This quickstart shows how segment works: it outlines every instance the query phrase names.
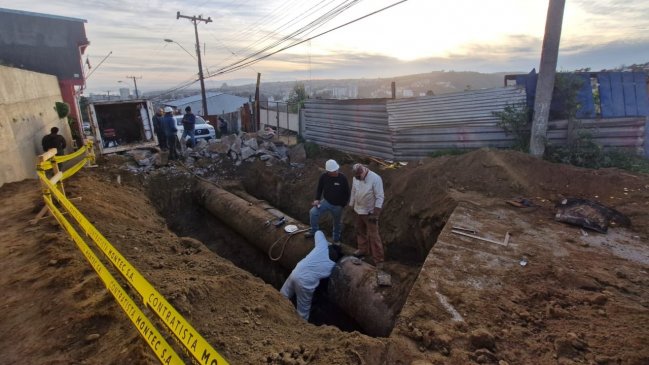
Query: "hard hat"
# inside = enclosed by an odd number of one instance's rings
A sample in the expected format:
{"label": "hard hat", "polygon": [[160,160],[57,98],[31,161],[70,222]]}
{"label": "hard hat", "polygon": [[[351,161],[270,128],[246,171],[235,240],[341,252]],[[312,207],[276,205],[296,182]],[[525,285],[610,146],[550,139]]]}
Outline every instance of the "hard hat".
{"label": "hard hat", "polygon": [[327,161],[326,162],[325,167],[326,171],[330,172],[334,172],[339,170],[339,166],[337,162],[335,160],[331,159]]}
{"label": "hard hat", "polygon": [[171,107],[167,106],[164,108],[164,112],[167,113],[172,113],[173,111],[173,109]]}

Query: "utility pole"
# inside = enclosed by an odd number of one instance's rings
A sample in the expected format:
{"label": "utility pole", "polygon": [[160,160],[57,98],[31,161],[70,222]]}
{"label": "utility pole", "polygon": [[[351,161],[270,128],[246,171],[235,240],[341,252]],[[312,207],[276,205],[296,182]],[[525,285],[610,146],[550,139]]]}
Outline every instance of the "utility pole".
{"label": "utility pole", "polygon": [[541,59],[536,91],[534,106],[534,112],[531,129],[530,150],[530,154],[536,157],[542,157],[544,153],[546,140],[548,120],[554,85],[559,48],[562,26],[562,21],[565,5],[565,0],[550,0],[547,14],[546,25],[542,49]]}
{"label": "utility pole", "polygon": [[207,23],[212,22],[211,17],[209,17],[206,19],[201,16],[203,15],[195,16],[189,16],[181,15],[179,11],[177,13],[177,19],[181,18],[185,18],[190,20],[194,25],[195,30],[196,46],[196,50],[198,62],[199,73],[199,77],[201,89],[202,100],[203,116],[207,119],[208,113],[206,95],[205,89],[204,78],[202,67],[202,63],[201,56],[199,39],[198,35],[197,26],[198,22],[203,22]]}
{"label": "utility pole", "polygon": [[139,76],[141,77],[130,76],[126,76],[126,78],[129,78],[133,80],[134,84],[135,91],[136,95],[136,99],[139,99],[139,95],[137,86],[136,79],[140,79],[143,77]]}
{"label": "utility pole", "polygon": [[254,110],[256,122],[255,129],[257,132],[260,128],[260,78],[261,74],[259,73],[258,72],[257,77],[255,96],[255,105]]}

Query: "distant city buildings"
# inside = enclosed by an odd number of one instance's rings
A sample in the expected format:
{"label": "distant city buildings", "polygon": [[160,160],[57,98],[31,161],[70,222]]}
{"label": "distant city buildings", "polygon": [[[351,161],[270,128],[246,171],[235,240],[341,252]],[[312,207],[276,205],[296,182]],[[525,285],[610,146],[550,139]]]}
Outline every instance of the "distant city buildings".
{"label": "distant city buildings", "polygon": [[130,93],[130,89],[128,88],[120,88],[119,90],[120,98],[123,99],[130,99],[131,97]]}

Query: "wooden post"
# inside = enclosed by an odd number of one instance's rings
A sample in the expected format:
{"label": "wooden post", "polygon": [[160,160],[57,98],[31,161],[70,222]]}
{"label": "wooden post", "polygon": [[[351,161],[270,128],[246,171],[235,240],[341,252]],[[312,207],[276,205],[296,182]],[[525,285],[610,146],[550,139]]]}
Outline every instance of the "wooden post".
{"label": "wooden post", "polygon": [[393,99],[396,99],[396,82],[393,81],[391,84],[391,96],[392,94],[391,98]]}
{"label": "wooden post", "polygon": [[565,0],[550,0],[547,15],[545,33],[543,42],[541,59],[534,106],[534,114],[532,123],[530,145],[530,154],[536,157],[542,157],[545,149],[547,128],[548,120],[554,85],[561,33],[563,16],[565,4]]}
{"label": "wooden post", "polygon": [[260,128],[260,99],[259,101],[260,95],[260,78],[261,74],[259,72],[257,75],[257,79],[255,95],[255,109],[254,114],[255,112],[256,126],[256,130],[257,132]]}

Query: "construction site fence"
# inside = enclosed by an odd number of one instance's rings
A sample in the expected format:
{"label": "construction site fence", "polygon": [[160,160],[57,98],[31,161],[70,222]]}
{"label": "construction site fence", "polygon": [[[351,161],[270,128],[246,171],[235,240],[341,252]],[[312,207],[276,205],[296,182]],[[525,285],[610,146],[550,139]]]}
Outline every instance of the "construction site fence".
{"label": "construction site fence", "polygon": [[[408,161],[426,157],[436,151],[459,149],[473,149],[485,147],[508,148],[514,144],[514,136],[506,134],[499,125],[500,119],[493,113],[502,111],[508,106],[523,106],[526,102],[525,87],[509,87],[468,91],[441,95],[399,99],[307,100],[303,112],[304,139],[346,152],[392,160]],[[631,117],[599,119],[582,119],[579,127],[591,134],[594,141],[604,147],[628,148],[649,156],[649,124],[645,115]],[[562,145],[568,142],[568,122],[563,119],[548,122],[547,140],[549,144]]]}
{"label": "construction site fence", "polygon": [[[95,163],[92,142],[88,143],[71,155],[56,156],[56,150],[52,149],[39,156],[37,164],[37,174],[43,190],[43,198],[47,209],[71,238],[147,344],[162,364],[185,364],[184,360],[167,341],[155,324],[162,323],[164,328],[181,348],[184,353],[196,363],[206,365],[229,364],[204,338],[102,234],[74,205],[66,196],[63,186],[63,180],[69,178],[85,166],[90,166]],[[156,315],[152,321],[123,287],[122,280],[137,294],[144,308]],[[81,157],[80,161],[64,172],[60,170],[59,164]],[[104,264],[95,251],[99,250],[112,266],[112,270]],[[117,271],[121,276],[120,280],[110,272]],[[85,241],[89,238],[94,244],[94,249]],[[44,215],[45,210],[38,214]],[[38,215],[35,222],[39,220]]]}

